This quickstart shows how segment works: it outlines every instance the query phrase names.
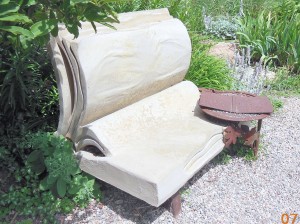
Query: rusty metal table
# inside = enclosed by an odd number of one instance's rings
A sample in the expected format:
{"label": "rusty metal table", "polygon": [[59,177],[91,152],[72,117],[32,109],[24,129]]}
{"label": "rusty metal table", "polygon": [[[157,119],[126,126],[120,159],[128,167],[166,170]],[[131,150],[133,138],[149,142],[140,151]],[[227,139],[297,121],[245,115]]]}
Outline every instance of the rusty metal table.
{"label": "rusty metal table", "polygon": [[[224,130],[224,136],[223,140],[226,148],[229,148],[232,144],[236,144],[237,138],[241,137],[244,141],[244,144],[252,148],[255,156],[257,156],[261,129],[262,123],[262,119],[267,117],[273,112],[273,108],[271,103],[267,97],[263,96],[259,96],[252,94],[244,92],[234,91],[219,91],[210,89],[206,89],[200,88],[201,94],[199,104],[203,112],[212,117],[226,121],[230,121],[230,125]],[[249,130],[249,126],[238,126],[239,122],[244,122],[246,121],[258,121],[257,126]]]}

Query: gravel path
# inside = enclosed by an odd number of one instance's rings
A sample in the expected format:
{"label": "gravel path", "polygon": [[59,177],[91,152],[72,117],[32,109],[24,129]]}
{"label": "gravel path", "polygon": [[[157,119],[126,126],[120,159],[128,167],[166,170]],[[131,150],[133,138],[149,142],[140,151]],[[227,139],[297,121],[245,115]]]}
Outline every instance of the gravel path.
{"label": "gravel path", "polygon": [[[285,213],[291,214],[295,213],[300,214],[300,103],[300,98],[283,98],[284,107],[271,117],[263,121],[262,138],[263,149],[260,153],[258,161],[248,162],[240,158],[233,158],[230,163],[225,165],[209,163],[184,186],[183,193],[182,214],[175,220],[168,211],[163,208],[155,208],[115,188],[105,184],[103,204],[92,203],[89,209],[76,211],[71,215],[65,218],[65,223],[180,223],[184,224],[195,223],[220,223],[224,224],[245,223],[265,224],[272,223],[281,223],[281,215]],[[300,223],[299,216],[296,223]]]}

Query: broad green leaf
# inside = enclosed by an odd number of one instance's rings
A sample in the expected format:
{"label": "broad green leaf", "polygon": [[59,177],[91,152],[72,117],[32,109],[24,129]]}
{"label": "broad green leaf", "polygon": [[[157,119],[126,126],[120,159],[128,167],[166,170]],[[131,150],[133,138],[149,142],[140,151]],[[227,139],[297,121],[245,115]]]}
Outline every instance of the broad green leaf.
{"label": "broad green leaf", "polygon": [[77,26],[75,25],[77,24],[68,24],[67,26],[67,30],[75,36],[76,39],[79,35],[79,31]]}
{"label": "broad green leaf", "polygon": [[[47,13],[46,13],[42,11],[37,11],[37,13],[36,11],[34,15],[35,21],[40,21],[49,19],[48,18],[48,17]],[[51,17],[50,19],[52,19]]]}
{"label": "broad green leaf", "polygon": [[68,193],[72,195],[76,194],[80,189],[80,186],[79,185],[75,185],[73,186],[68,189]]}
{"label": "broad green leaf", "polygon": [[46,177],[40,182],[39,189],[43,191],[45,190],[48,190],[49,188],[49,186],[47,182],[47,177]]}
{"label": "broad green leaf", "polygon": [[47,177],[47,183],[48,185],[52,185],[57,179],[57,177],[50,175]]}
{"label": "broad green leaf", "polygon": [[43,35],[47,34],[52,31],[55,27],[58,21],[55,19],[51,19],[47,20],[43,20],[36,23],[31,26],[30,31],[33,33],[34,37],[42,36]]}
{"label": "broad green leaf", "polygon": [[55,14],[53,10],[50,10],[50,19],[55,19],[56,18]]}
{"label": "broad green leaf", "polygon": [[70,3],[72,6],[79,3],[89,3],[89,0],[71,0]]}
{"label": "broad green leaf", "polygon": [[37,4],[36,3],[36,1],[34,0],[29,0],[27,4],[25,5],[29,6]]}
{"label": "broad green leaf", "polygon": [[5,31],[10,32],[16,35],[22,35],[32,38],[34,37],[32,33],[28,30],[21,27],[15,26],[0,26],[0,30],[4,30]]}
{"label": "broad green leaf", "polygon": [[27,17],[26,15],[19,14],[15,13],[17,14],[13,14],[8,16],[2,17],[0,17],[0,21],[15,22],[31,23],[32,23],[32,20]]}
{"label": "broad green leaf", "polygon": [[7,4],[11,1],[9,0],[2,0],[2,3],[1,1],[0,6]]}
{"label": "broad green leaf", "polygon": [[92,179],[87,182],[87,186],[93,187],[94,183],[95,183],[95,179]]}
{"label": "broad green leaf", "polygon": [[31,163],[32,162],[36,161],[41,158],[42,154],[42,152],[38,150],[36,150],[31,153],[30,154],[28,157],[27,161]]}
{"label": "broad green leaf", "polygon": [[78,167],[77,169],[73,169],[70,173],[73,175],[79,174],[81,171]]}
{"label": "broad green leaf", "polygon": [[[20,35],[20,42],[23,48],[26,49],[29,47],[30,47],[30,46],[32,42],[31,41],[32,39],[22,35]],[[31,126],[37,124],[41,122],[41,121],[42,120],[39,119],[35,120],[32,124],[31,122]]]}
{"label": "broad green leaf", "polygon": [[245,34],[241,32],[236,32],[237,35],[240,35],[245,37],[247,41],[250,41],[250,38]]}
{"label": "broad green leaf", "polygon": [[44,172],[46,167],[45,166],[43,162],[41,161],[34,161],[36,162],[32,163],[32,168],[35,173],[39,175],[40,174]]}
{"label": "broad green leaf", "polygon": [[18,11],[20,7],[17,4],[11,3],[7,4],[1,4],[0,9],[0,16],[7,15],[10,13],[13,13]]}
{"label": "broad green leaf", "polygon": [[59,178],[57,182],[57,192],[60,197],[64,197],[66,193],[66,182],[63,180],[65,179]]}

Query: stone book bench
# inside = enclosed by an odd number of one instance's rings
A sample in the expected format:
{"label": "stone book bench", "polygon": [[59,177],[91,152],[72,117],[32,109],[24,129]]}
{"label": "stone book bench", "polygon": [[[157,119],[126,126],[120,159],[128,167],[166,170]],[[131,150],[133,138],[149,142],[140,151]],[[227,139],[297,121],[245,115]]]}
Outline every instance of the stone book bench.
{"label": "stone book bench", "polygon": [[[207,163],[217,155],[224,148],[223,137],[224,127],[208,121],[198,105],[199,95],[199,89],[191,82],[183,80],[189,67],[191,55],[191,42],[186,28],[181,21],[170,16],[167,9],[153,10],[119,14],[120,24],[114,24],[116,30],[97,24],[97,31],[96,35],[90,23],[83,23],[79,38],[76,39],[61,26],[58,36],[50,41],[49,48],[56,74],[60,98],[60,115],[57,133],[73,141],[81,169],[86,172],[154,206],[160,206],[170,198],[174,216],[180,212],[180,196],[177,192],[185,183]],[[90,147],[96,148],[98,153],[91,152]]]}

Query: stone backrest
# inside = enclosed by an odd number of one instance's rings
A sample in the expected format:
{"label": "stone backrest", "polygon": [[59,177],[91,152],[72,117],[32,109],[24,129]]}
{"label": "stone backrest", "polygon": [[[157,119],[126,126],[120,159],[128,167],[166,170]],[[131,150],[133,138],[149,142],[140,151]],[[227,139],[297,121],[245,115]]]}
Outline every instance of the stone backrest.
{"label": "stone backrest", "polygon": [[50,42],[50,50],[58,82],[60,97],[60,116],[58,133],[70,138],[76,142],[76,134],[79,128],[118,110],[165,89],[182,81],[189,67],[191,52],[191,43],[185,26],[178,20],[170,16],[167,9],[154,10],[129,13],[119,15],[120,24],[114,24],[115,30],[96,23],[97,29],[96,35],[90,23],[84,23],[78,39],[73,38],[62,25],[57,38],[52,38]]}

